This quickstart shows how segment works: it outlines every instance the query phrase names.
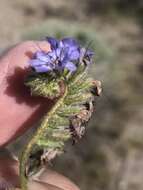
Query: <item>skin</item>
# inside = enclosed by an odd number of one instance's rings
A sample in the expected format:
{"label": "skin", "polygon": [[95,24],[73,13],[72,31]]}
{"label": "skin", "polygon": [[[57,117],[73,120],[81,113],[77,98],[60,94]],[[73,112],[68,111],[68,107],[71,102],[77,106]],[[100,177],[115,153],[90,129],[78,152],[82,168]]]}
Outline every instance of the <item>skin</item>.
{"label": "skin", "polygon": [[[11,49],[1,57],[0,62],[0,124],[0,150],[15,139],[21,135],[27,130],[35,123],[49,110],[53,103],[54,102],[46,100],[45,98],[31,97],[28,89],[24,85],[24,79],[28,71],[28,61],[34,52],[40,49],[46,51],[50,51],[50,45],[46,42],[42,41],[42,42],[27,41],[17,45]],[[29,181],[28,185],[28,189],[31,190],[79,190],[79,188],[68,179],[65,177],[55,172],[46,169],[41,175],[37,181]],[[18,163],[10,154],[6,155],[0,155],[0,186],[2,182],[10,184],[14,186],[18,189],[20,188],[19,178]]]}

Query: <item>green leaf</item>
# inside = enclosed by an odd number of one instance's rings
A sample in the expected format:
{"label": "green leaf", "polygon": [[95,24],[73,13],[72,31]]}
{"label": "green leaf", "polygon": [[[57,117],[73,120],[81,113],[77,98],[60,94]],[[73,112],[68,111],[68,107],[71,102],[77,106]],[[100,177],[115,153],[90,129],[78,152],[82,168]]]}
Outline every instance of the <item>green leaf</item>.
{"label": "green leaf", "polygon": [[64,105],[66,106],[63,106],[57,110],[57,114],[62,117],[67,117],[77,114],[81,111],[82,108],[79,106],[72,106],[68,105],[70,106]]}
{"label": "green leaf", "polygon": [[47,139],[46,140],[44,139],[40,139],[37,141],[37,145],[40,147],[46,148],[50,148],[54,149],[57,148],[61,149],[64,145],[64,142],[60,141],[55,141]]}
{"label": "green leaf", "polygon": [[31,91],[31,95],[38,96],[47,97],[52,99],[58,97],[60,94],[60,90],[59,81],[57,80],[50,80],[48,76],[38,75],[39,76],[30,77],[25,81],[25,85],[29,87],[30,87]]}

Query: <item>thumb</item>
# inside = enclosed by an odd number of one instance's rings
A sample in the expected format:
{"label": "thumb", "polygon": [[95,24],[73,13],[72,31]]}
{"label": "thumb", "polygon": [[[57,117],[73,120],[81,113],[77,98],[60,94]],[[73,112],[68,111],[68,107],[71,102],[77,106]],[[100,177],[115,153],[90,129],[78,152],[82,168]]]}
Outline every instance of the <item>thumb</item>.
{"label": "thumb", "polygon": [[32,125],[39,120],[39,119],[51,106],[51,101],[48,101],[47,99],[35,97],[31,97],[29,91],[24,85],[24,79],[27,72],[29,57],[31,55],[39,49],[39,47],[45,51],[49,51],[50,47],[48,43],[43,41],[41,42],[28,41],[18,45],[11,49],[0,61],[0,118],[0,124],[1,128],[0,135],[0,147],[4,146],[20,135]]}

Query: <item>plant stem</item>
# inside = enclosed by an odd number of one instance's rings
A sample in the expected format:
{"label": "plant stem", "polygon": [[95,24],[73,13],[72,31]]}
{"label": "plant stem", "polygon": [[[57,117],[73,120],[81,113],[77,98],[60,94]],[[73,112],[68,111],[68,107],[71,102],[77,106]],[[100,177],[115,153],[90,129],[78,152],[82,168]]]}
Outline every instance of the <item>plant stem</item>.
{"label": "plant stem", "polygon": [[64,86],[64,92],[62,92],[62,94],[53,107],[50,112],[48,112],[46,116],[44,118],[41,124],[41,125],[36,132],[33,137],[27,145],[23,152],[22,153],[20,161],[20,172],[21,188],[23,190],[27,190],[27,184],[28,178],[27,180],[25,169],[30,155],[32,151],[34,145],[36,145],[36,143],[41,136],[44,135],[45,132],[48,126],[49,119],[51,118],[56,111],[61,105],[63,102],[63,101],[67,94],[67,88],[68,87]]}

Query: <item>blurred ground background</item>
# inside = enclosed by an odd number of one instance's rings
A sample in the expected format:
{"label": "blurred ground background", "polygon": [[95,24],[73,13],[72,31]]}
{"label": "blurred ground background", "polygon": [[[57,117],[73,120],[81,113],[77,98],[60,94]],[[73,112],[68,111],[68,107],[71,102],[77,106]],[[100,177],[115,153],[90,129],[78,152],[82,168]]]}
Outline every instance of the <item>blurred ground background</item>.
{"label": "blurred ground background", "polygon": [[42,39],[45,35],[58,37],[71,36],[77,37],[85,46],[92,41],[91,47],[95,50],[96,54],[95,59],[96,64],[92,68],[90,73],[94,78],[102,81],[103,87],[103,97],[97,98],[96,107],[96,111],[88,127],[86,136],[80,143],[73,147],[67,146],[68,152],[63,156],[55,160],[55,169],[68,176],[83,190],[142,190],[143,188],[143,92],[143,6],[143,0],[71,0],[73,1],[61,0],[53,1],[53,0],[6,0],[0,2],[1,11],[0,12],[0,46],[1,50],[21,41],[29,39]]}

